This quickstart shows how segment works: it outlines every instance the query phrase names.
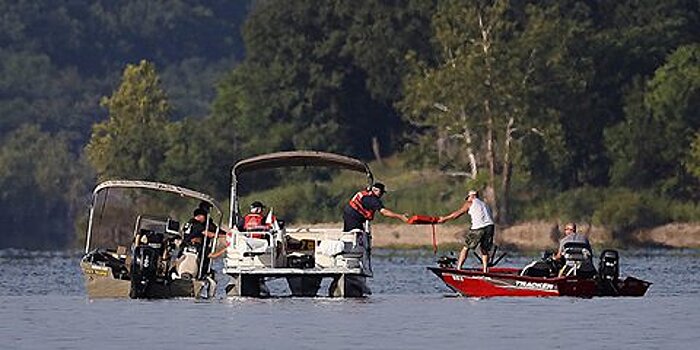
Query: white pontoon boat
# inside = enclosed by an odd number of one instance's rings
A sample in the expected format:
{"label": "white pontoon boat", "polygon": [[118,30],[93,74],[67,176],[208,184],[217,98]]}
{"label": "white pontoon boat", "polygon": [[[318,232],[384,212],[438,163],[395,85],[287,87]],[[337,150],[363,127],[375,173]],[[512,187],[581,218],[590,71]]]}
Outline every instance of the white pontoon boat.
{"label": "white pontoon boat", "polygon": [[183,242],[184,225],[179,225],[192,217],[192,208],[205,207],[208,211],[206,221],[214,226],[210,211],[216,211],[219,225],[223,216],[220,207],[212,197],[186,188],[162,183],[143,181],[118,180],[103,182],[94,189],[91,203],[84,255],[80,264],[85,280],[87,292],[90,298],[125,298],[213,297],[216,285],[210,266],[210,259],[200,257],[215,249],[216,238],[205,238],[201,245],[191,247]]}
{"label": "white pontoon boat", "polygon": [[328,295],[334,297],[360,297],[370,293],[365,279],[372,276],[371,255],[371,232],[368,222],[363,230],[345,232],[340,228],[285,227],[276,221],[271,223],[269,227],[252,231],[246,231],[236,223],[242,222],[242,215],[239,207],[238,182],[241,174],[260,170],[289,167],[332,167],[364,173],[371,187],[373,176],[367,164],[357,159],[335,154],[309,151],[296,151],[267,154],[239,161],[232,169],[232,175],[229,225],[233,232],[229,237],[224,272],[233,278],[226,289],[228,295],[261,297],[270,295],[265,281],[277,278],[285,278],[293,296],[316,296],[324,278],[331,278]]}

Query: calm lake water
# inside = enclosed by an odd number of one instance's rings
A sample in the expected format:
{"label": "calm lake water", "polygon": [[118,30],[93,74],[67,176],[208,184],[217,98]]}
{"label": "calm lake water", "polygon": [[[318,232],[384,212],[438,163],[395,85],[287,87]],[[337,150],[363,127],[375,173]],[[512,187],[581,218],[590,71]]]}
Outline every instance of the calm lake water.
{"label": "calm lake water", "polygon": [[[622,273],[654,282],[644,298],[503,298],[481,299],[457,297],[425,268],[434,262],[433,252],[377,250],[373,258],[375,277],[369,282],[374,294],[364,299],[296,298],[285,297],[268,299],[226,298],[221,292],[215,300],[201,301],[187,299],[151,301],[129,300],[88,300],[78,266],[80,252],[32,252],[0,249],[0,349],[273,349],[497,349],[592,348],[655,349],[696,348],[700,347],[700,250],[629,250],[621,252]],[[502,266],[522,266],[537,256],[531,255],[514,255],[503,260]],[[281,288],[285,283],[273,283],[272,288]]]}

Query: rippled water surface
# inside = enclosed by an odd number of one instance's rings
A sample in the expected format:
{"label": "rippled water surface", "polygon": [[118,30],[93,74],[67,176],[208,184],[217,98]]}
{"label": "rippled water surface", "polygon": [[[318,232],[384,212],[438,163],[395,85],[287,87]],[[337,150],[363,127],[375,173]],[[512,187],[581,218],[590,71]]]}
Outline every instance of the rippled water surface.
{"label": "rippled water surface", "polygon": [[[478,299],[457,297],[424,267],[433,264],[433,255],[425,251],[378,250],[373,257],[375,277],[369,282],[374,294],[363,299],[297,298],[284,297],[267,299],[225,298],[221,292],[215,300],[199,301],[189,299],[150,301],[128,300],[89,300],[86,296],[78,265],[80,254],[71,252],[35,252],[1,250],[0,259],[0,349],[182,349],[194,347],[201,349],[425,349],[471,349],[616,348],[635,349],[698,348],[700,344],[700,250],[630,250],[621,252],[622,273],[654,282],[644,298],[504,298]],[[508,256],[501,266],[522,266],[536,256]],[[281,287],[285,283],[272,283],[272,288]]]}

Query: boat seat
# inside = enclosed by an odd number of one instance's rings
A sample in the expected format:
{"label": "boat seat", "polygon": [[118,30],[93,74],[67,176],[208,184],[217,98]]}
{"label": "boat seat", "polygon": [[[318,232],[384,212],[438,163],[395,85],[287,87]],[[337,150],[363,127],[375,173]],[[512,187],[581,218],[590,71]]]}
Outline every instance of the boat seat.
{"label": "boat seat", "polygon": [[565,260],[565,264],[558,276],[576,276],[589,277],[595,274],[595,268],[592,262],[592,253],[589,245],[584,243],[574,242],[569,242],[564,245],[563,250],[563,256]]}
{"label": "boat seat", "polygon": [[267,239],[263,238],[244,237],[245,247],[247,252],[260,253],[265,253],[269,247],[269,243]]}
{"label": "boat seat", "polygon": [[345,242],[338,240],[321,240],[317,248],[317,251],[322,254],[333,257],[343,253],[345,249]]}

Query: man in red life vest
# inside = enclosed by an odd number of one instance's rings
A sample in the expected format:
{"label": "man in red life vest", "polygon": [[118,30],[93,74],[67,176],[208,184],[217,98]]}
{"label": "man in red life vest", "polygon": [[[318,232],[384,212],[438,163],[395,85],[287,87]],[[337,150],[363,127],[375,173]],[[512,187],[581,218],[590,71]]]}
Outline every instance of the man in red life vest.
{"label": "man in red life vest", "polygon": [[347,232],[356,229],[364,230],[364,222],[373,220],[375,212],[379,212],[383,216],[395,218],[408,223],[408,217],[404,214],[398,214],[384,207],[381,198],[386,191],[384,184],[377,182],[372,185],[369,190],[364,190],[356,193],[345,206],[343,213],[344,226],[343,231]]}
{"label": "man in red life vest", "polygon": [[250,211],[244,218],[243,229],[247,231],[254,230],[267,230],[271,227],[271,223],[265,223],[265,217],[263,213],[265,206],[259,201],[254,201],[250,207]]}

